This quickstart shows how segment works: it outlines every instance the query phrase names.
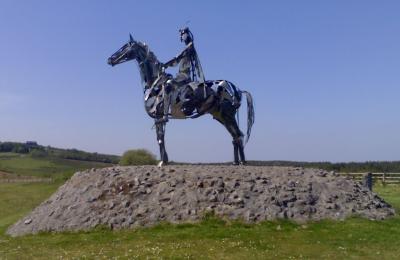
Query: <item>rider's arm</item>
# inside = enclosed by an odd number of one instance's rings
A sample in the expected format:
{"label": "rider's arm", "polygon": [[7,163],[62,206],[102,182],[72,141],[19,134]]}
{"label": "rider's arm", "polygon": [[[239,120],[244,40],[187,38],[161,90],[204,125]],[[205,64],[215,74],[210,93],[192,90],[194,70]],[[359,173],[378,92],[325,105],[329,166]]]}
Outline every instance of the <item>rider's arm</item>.
{"label": "rider's arm", "polygon": [[186,56],[190,49],[191,49],[193,45],[191,42],[180,54],[172,59],[166,63],[164,65],[165,68],[169,67],[173,66],[172,67],[176,66],[180,62],[182,58]]}
{"label": "rider's arm", "polygon": [[178,61],[179,56],[175,57],[169,61],[163,64],[163,66],[164,68],[173,67],[177,65],[179,63],[180,59]]}

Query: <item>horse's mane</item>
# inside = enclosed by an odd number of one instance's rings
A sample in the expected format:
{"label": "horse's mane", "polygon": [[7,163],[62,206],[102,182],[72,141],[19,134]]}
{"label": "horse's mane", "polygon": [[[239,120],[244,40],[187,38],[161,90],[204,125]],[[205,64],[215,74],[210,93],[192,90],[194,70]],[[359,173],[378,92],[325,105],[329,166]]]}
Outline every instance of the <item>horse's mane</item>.
{"label": "horse's mane", "polygon": [[158,58],[156,56],[150,49],[146,43],[138,41],[138,45],[144,49],[145,49],[145,50],[147,54],[146,60],[147,60],[153,63],[159,63]]}
{"label": "horse's mane", "polygon": [[160,68],[160,63],[155,54],[149,49],[148,45],[142,42],[138,41],[137,44],[142,48],[145,53],[145,57],[143,63],[138,65],[142,67],[140,71],[141,71],[142,80],[147,86],[152,83],[152,81],[158,77],[158,73]]}

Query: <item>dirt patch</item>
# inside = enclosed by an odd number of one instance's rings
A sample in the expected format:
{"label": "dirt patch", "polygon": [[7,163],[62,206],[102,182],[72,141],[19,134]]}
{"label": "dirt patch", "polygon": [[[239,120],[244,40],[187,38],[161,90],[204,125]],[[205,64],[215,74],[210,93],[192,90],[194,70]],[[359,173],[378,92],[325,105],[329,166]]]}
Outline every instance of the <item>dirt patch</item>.
{"label": "dirt patch", "polygon": [[202,165],[198,166],[170,166],[159,168],[151,166],[117,167],[89,170],[77,173],[50,197],[27,216],[8,229],[7,233],[13,236],[48,231],[86,230],[102,224],[115,229],[154,225],[162,221],[176,223],[195,222],[201,219],[207,211],[221,217],[231,219],[240,219],[249,223],[278,219],[290,219],[297,222],[304,222],[325,219],[341,220],[354,215],[376,220],[384,219],[394,214],[394,209],[375,194],[353,180],[333,173],[321,170],[286,167],[218,166]]}

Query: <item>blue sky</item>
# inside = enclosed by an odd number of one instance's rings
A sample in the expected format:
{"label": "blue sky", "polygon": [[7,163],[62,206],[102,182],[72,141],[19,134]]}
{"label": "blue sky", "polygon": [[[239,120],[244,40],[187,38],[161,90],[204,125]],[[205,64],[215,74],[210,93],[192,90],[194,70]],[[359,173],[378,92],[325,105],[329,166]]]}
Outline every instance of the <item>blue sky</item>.
{"label": "blue sky", "polygon": [[[400,160],[400,154],[400,47],[400,3],[395,1],[95,1],[0,1],[0,141],[18,141],[35,140],[44,145],[118,154],[130,148],[146,148],[158,154],[158,148],[152,128],[153,122],[144,111],[142,91],[137,65],[132,62],[113,67],[106,65],[106,59],[127,41],[130,32],[138,40],[145,41],[161,61],[166,61],[181,51],[183,46],[179,39],[178,29],[188,21],[195,38],[195,42],[207,79],[227,79],[253,94],[255,101],[256,120],[251,138],[246,148],[247,158],[255,160],[361,161],[370,160]],[[170,159],[178,161],[227,161],[232,159],[231,139],[226,130],[209,116],[194,120],[174,120],[167,124],[166,141]],[[241,118],[244,124],[244,113]]]}

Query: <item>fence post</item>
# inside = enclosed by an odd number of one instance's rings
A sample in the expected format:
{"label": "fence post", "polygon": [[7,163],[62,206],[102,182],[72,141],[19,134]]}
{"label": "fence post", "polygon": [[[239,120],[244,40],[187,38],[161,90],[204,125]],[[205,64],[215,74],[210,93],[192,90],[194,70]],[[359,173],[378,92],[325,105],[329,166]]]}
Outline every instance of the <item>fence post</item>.
{"label": "fence post", "polygon": [[372,191],[372,183],[373,185],[372,173],[368,172],[370,173],[366,173],[363,177],[363,185],[371,191]]}
{"label": "fence post", "polygon": [[383,172],[382,177],[382,184],[385,185],[386,173],[387,172]]}

